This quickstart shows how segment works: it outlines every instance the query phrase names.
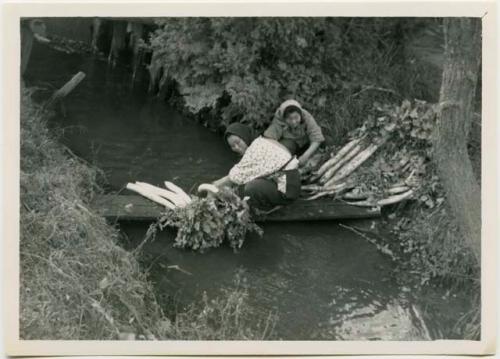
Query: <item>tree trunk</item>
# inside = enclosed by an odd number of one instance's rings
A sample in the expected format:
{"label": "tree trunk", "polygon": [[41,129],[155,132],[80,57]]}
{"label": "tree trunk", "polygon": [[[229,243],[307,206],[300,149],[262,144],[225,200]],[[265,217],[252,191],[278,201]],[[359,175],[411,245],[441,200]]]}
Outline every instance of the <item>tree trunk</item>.
{"label": "tree trunk", "polygon": [[440,106],[435,141],[435,158],[437,162],[438,170],[445,188],[450,207],[456,217],[461,232],[473,251],[478,261],[480,261],[481,225],[481,192],[480,187],[474,175],[467,149],[468,132],[473,116],[472,106],[475,93],[481,56],[481,24],[480,19],[466,18],[446,18],[444,22],[445,44],[445,59],[440,96]]}

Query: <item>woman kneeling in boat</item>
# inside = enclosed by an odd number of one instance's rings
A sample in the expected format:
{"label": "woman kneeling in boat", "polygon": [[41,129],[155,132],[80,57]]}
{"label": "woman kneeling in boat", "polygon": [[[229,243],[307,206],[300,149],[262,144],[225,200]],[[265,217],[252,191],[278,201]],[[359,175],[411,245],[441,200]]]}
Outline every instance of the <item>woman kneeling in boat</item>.
{"label": "woman kneeling in boat", "polygon": [[278,141],[260,136],[253,140],[253,134],[249,128],[241,124],[233,124],[227,129],[225,138],[232,150],[242,155],[241,160],[230,170],[228,175],[212,183],[217,187],[230,186],[241,186],[243,197],[249,197],[249,205],[254,208],[266,210],[282,205],[289,204],[300,196],[300,176],[298,170],[298,159],[291,154],[290,150]]}
{"label": "woman kneeling in boat", "polygon": [[311,114],[307,110],[303,109],[299,102],[295,100],[287,100],[282,103],[275,113],[272,121],[270,125],[264,133],[264,137],[275,139],[288,147],[293,155],[299,155],[299,164],[303,166],[316,151],[321,144],[325,139],[321,129]]}

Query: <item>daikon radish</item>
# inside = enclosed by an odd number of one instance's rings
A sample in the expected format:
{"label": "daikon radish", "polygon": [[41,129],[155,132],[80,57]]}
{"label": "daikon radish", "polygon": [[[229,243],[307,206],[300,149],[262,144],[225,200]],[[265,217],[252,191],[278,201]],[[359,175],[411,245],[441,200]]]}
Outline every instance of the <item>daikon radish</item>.
{"label": "daikon radish", "polygon": [[344,182],[331,188],[322,188],[324,189],[320,192],[312,196],[305,199],[306,200],[313,200],[324,196],[338,193],[342,190],[346,188],[348,184]]}
{"label": "daikon radish", "polygon": [[324,174],[330,167],[334,165],[344,156],[355,146],[362,140],[360,138],[351,141],[347,144],[341,149],[330,159],[321,166],[317,172],[317,175],[320,176]]}
{"label": "daikon radish", "polygon": [[414,194],[414,190],[409,190],[409,191],[396,195],[387,198],[379,201],[376,203],[380,206],[388,205],[397,203],[409,198]]}
{"label": "daikon radish", "polygon": [[316,193],[316,194],[306,198],[303,200],[309,201],[317,199],[328,195],[335,194],[336,191],[334,190],[330,191],[328,191]]}
{"label": "daikon radish", "polygon": [[330,180],[328,183],[333,184],[343,179],[349,175],[353,172],[362,164],[381,146],[383,142],[379,144],[371,144],[364,150],[358,154],[356,156],[353,160],[340,169]]}
{"label": "daikon radish", "polygon": [[409,175],[404,181],[405,184],[408,185],[410,185],[408,184],[412,182],[410,182],[414,175],[415,171],[416,170],[412,170]]}
{"label": "daikon radish", "polygon": [[166,199],[173,203],[176,207],[180,207],[182,208],[186,206],[187,202],[185,201],[179,196],[173,192],[167,190],[159,187],[154,186],[150,184],[143,182],[136,181],[136,184],[156,194],[161,197]]}
{"label": "daikon radish", "polygon": [[369,194],[365,193],[347,193],[341,198],[348,200],[363,200],[368,198],[369,196]]}
{"label": "daikon radish", "polygon": [[353,187],[351,183],[347,181],[345,182],[338,183],[328,186],[324,186],[322,191],[327,191],[344,189],[348,189]]}
{"label": "daikon radish", "polygon": [[164,181],[164,184],[167,189],[177,194],[183,198],[187,203],[190,203],[192,200],[188,194],[178,186],[173,183],[168,181]]}
{"label": "daikon radish", "polygon": [[218,190],[217,186],[210,184],[200,184],[198,188],[198,192],[204,192],[208,191],[213,193],[217,193],[219,192],[219,188]]}
{"label": "daikon radish", "polygon": [[308,185],[303,185],[301,186],[301,190],[308,191],[321,191],[323,188],[323,186],[312,184]]}
{"label": "daikon radish", "polygon": [[128,183],[126,187],[128,189],[135,192],[152,201],[171,209],[175,209],[176,207],[174,204],[161,197],[155,193],[153,193],[149,190],[136,184]]}
{"label": "daikon radish", "polygon": [[356,201],[354,202],[346,201],[344,202],[350,205],[362,207],[378,207],[378,205],[372,201],[368,200],[364,200],[366,201]]}
{"label": "daikon radish", "polygon": [[408,191],[410,188],[407,186],[396,186],[389,188],[386,192],[389,194],[397,194]]}
{"label": "daikon radish", "polygon": [[357,155],[361,150],[362,152],[362,148],[360,145],[356,145],[354,148],[339,161],[333,166],[326,171],[320,179],[321,184],[322,183],[326,183],[329,179],[333,177],[337,171],[338,170],[346,163],[348,162]]}
{"label": "daikon radish", "polygon": [[375,203],[373,201],[365,200],[367,201],[351,202],[345,202],[351,205],[367,207],[380,207],[385,205],[394,204],[400,202],[409,198],[414,194],[413,189],[408,191],[401,194],[395,195],[382,200],[380,200]]}

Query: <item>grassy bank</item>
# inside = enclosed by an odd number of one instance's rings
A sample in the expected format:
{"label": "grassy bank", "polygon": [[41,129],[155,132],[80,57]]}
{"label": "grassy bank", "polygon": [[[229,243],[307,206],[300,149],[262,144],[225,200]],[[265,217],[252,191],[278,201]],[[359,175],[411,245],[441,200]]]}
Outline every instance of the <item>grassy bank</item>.
{"label": "grassy bank", "polygon": [[166,308],[161,308],[154,295],[153,288],[138,261],[137,253],[125,251],[119,244],[120,233],[88,209],[88,203],[100,189],[97,183],[99,171],[76,157],[49,133],[46,122],[50,114],[44,113],[32,102],[30,90],[23,89],[21,108],[21,142],[20,275],[20,338],[25,339],[176,339],[258,339],[270,336],[272,325],[262,326],[249,324],[253,316],[246,302],[246,291],[240,288],[212,300],[204,299],[192,305],[186,312],[165,316]]}

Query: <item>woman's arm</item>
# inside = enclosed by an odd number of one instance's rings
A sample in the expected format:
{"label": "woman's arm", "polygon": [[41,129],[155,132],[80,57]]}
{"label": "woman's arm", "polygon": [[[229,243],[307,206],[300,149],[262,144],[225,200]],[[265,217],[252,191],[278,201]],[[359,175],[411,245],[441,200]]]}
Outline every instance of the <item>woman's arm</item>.
{"label": "woman's arm", "polygon": [[316,151],[321,144],[321,142],[312,142],[309,146],[307,150],[299,157],[299,163],[300,165],[304,165],[307,161]]}
{"label": "woman's arm", "polygon": [[234,185],[234,184],[229,178],[229,176],[225,176],[215,181],[210,184],[201,184],[198,188],[198,192],[201,193],[205,192],[210,195],[210,194],[214,194],[218,192],[218,191],[221,187],[230,186]]}
{"label": "woman's arm", "polygon": [[211,183],[217,187],[232,186],[235,184],[230,180],[229,175],[227,175]]}

